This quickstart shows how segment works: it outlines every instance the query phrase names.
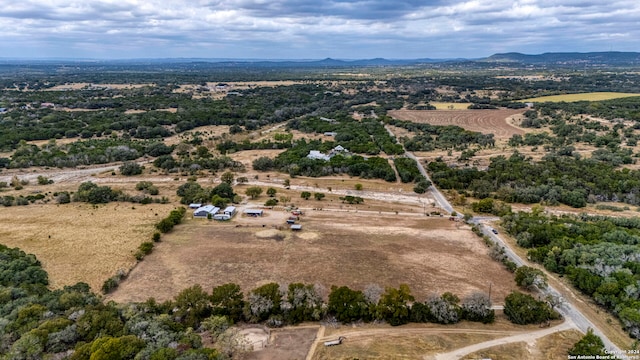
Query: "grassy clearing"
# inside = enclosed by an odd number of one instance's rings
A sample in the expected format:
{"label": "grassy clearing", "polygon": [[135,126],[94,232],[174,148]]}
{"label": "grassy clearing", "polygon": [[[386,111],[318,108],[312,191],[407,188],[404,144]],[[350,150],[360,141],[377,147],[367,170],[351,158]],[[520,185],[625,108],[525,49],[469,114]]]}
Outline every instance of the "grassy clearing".
{"label": "grassy clearing", "polygon": [[521,100],[519,102],[562,102],[591,101],[598,101],[629,97],[640,96],[640,94],[634,93],[627,93],[605,92],[592,92],[590,93],[568,94],[563,95],[545,96],[536,98],[532,98]]}
{"label": "grassy clearing", "polygon": [[64,205],[33,205],[18,207],[0,208],[0,242],[10,247],[18,247],[26,252],[35,254],[49,274],[51,288],[59,288],[66,285],[72,285],[80,281],[88,283],[94,291],[99,291],[104,281],[121,269],[129,270],[136,262],[133,255],[142,241],[149,241],[154,230],[154,225],[171,210],[174,206],[156,204],[144,205],[125,203],[113,203],[95,207],[91,205],[73,203]]}

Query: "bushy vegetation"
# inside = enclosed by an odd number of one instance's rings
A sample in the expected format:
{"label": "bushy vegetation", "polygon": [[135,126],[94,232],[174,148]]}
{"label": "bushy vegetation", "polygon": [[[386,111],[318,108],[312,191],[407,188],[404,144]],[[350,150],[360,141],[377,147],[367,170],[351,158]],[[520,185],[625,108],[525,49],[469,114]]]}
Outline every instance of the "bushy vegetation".
{"label": "bushy vegetation", "polygon": [[516,151],[509,157],[501,156],[493,157],[487,170],[480,170],[476,168],[452,168],[442,161],[433,161],[428,164],[428,169],[435,184],[444,189],[454,189],[465,193],[469,193],[478,198],[494,197],[505,202],[534,203],[542,202],[551,205],[565,204],[577,208],[584,207],[588,202],[603,201],[621,201],[640,206],[640,173],[636,170],[619,170],[609,164],[589,159],[582,160],[571,157],[553,156],[546,156],[539,162],[534,162]]}
{"label": "bushy vegetation", "polygon": [[[632,337],[640,339],[640,314],[638,310],[640,294],[637,286],[640,276],[640,219],[616,218],[600,216],[546,216],[539,208],[531,213],[520,212],[503,216],[503,226],[508,233],[515,237],[518,245],[529,249],[528,257],[553,272],[564,275],[570,279],[576,288],[593,298],[597,303],[615,314]],[[522,277],[524,283],[535,283],[538,275],[531,273]]]}
{"label": "bushy vegetation", "polygon": [[156,229],[162,233],[166,233],[172,230],[174,226],[181,223],[186,213],[186,208],[180,206],[179,208],[172,210],[168,216],[160,221],[160,222],[156,224]]}
{"label": "bushy vegetation", "polygon": [[[315,140],[308,141],[301,139],[290,149],[278,155],[273,162],[273,169],[287,173],[294,177],[299,175],[315,177],[346,173],[351,176],[366,178],[372,178],[383,179],[390,182],[396,181],[396,176],[394,171],[386,159],[377,156],[366,158],[359,155],[349,155],[338,154],[332,157],[327,161],[316,159],[309,159],[307,156],[311,150],[317,150],[328,154],[338,144],[333,142],[323,142]],[[268,162],[258,159],[256,161],[260,160],[261,169],[267,170],[272,169],[265,166]],[[254,169],[256,164],[254,161]]]}

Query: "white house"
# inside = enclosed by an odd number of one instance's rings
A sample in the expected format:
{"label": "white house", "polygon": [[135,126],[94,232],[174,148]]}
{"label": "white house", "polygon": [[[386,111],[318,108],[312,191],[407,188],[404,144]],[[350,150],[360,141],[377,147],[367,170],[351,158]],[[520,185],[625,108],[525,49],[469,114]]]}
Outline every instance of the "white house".
{"label": "white house", "polygon": [[308,153],[307,158],[311,159],[328,161],[330,158],[328,155],[324,154],[317,150],[310,150],[309,155]]}

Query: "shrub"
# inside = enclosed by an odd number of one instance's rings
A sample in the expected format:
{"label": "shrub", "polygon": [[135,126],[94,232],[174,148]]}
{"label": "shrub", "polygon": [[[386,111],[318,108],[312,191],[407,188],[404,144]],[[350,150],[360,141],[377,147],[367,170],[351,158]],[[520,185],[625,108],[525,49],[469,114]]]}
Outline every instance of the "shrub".
{"label": "shrub", "polygon": [[278,203],[278,201],[279,200],[271,198],[273,199],[270,199],[265,202],[265,206],[276,206]]}
{"label": "shrub", "polygon": [[130,176],[137,175],[141,174],[143,169],[142,166],[136,163],[132,162],[126,162],[121,165],[119,169],[121,174],[126,176]]}
{"label": "shrub", "polygon": [[153,242],[160,242],[161,236],[162,235],[158,232],[154,232],[154,235],[153,233],[152,238]]}

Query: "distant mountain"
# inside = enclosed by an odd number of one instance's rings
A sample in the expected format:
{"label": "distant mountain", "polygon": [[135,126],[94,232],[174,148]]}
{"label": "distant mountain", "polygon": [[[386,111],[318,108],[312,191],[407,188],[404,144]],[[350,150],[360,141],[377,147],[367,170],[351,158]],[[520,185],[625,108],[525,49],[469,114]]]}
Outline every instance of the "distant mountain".
{"label": "distant mountain", "polygon": [[239,59],[217,58],[151,58],[129,59],[61,59],[57,58],[43,59],[21,59],[0,57],[0,65],[64,65],[104,67],[115,66],[148,66],[164,68],[184,67],[203,68],[330,68],[400,66],[408,66],[432,64],[436,66],[453,66],[478,67],[495,66],[492,64],[501,64],[507,66],[588,66],[640,66],[640,52],[598,52],[580,53],[576,52],[548,53],[531,55],[514,52],[495,54],[485,58],[468,59],[460,58],[449,58],[433,59],[429,58],[411,59],[387,59],[383,58],[363,59],[336,59],[332,58],[318,59]]}
{"label": "distant mountain", "polygon": [[495,54],[479,61],[484,62],[507,63],[515,63],[537,65],[590,65],[594,66],[601,65],[640,65],[640,53],[636,52],[590,52],[586,53],[570,52],[564,53],[547,53],[535,55],[530,55],[519,53],[503,53]]}

